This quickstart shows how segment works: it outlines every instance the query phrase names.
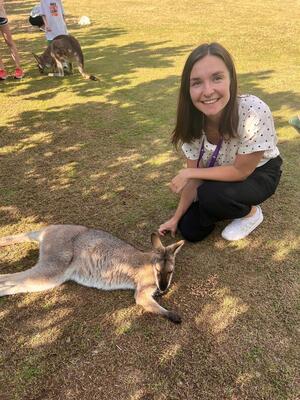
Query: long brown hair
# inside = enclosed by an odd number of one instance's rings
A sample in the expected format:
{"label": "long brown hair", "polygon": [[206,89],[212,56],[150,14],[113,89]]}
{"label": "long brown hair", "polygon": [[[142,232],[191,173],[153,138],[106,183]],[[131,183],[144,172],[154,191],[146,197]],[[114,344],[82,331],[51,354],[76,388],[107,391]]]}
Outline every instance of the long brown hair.
{"label": "long brown hair", "polygon": [[238,124],[237,82],[236,70],[231,56],[227,50],[221,45],[217,43],[213,43],[209,44],[205,43],[194,49],[187,59],[182,73],[177,112],[177,119],[175,128],[172,134],[172,142],[176,147],[179,142],[183,142],[189,143],[194,139],[199,138],[202,134],[202,130],[204,127],[205,115],[193,105],[190,95],[190,77],[191,71],[195,63],[207,55],[212,55],[220,58],[225,63],[230,75],[230,98],[222,114],[219,126],[219,130],[222,135],[227,134],[232,137],[236,135]]}

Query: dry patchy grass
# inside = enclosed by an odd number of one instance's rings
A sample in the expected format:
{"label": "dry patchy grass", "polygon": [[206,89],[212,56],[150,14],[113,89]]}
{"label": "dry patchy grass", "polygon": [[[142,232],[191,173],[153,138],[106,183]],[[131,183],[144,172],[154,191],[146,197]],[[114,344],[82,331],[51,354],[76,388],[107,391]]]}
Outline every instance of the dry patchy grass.
{"label": "dry patchy grass", "polygon": [[[40,52],[44,44],[43,34],[28,27],[25,21],[34,2],[15,0],[6,3],[27,75],[21,82],[7,81],[1,83],[0,148],[0,236],[35,229],[50,223],[76,223],[105,229],[138,247],[147,248],[151,231],[167,218],[176,204],[176,200],[166,186],[183,162],[171,149],[168,136],[173,126],[179,78],[184,60],[191,48],[203,41],[220,41],[233,52],[239,72],[240,90],[258,95],[269,104],[274,113],[284,162],[284,172],[278,193],[263,205],[266,222],[250,237],[237,243],[227,243],[220,238],[221,223],[209,239],[199,244],[187,244],[178,257],[177,268],[172,289],[161,301],[182,314],[184,322],[179,327],[145,313],[134,304],[133,293],[124,291],[104,292],[70,283],[47,293],[19,295],[0,299],[0,400],[100,399],[115,400],[292,400],[298,399],[299,309],[299,210],[299,137],[287,124],[288,118],[300,110],[299,2],[259,1],[255,2],[231,0],[217,3],[209,1],[140,1],[64,0],[71,33],[79,39],[84,49],[87,70],[100,77],[100,82],[85,82],[78,74],[59,80],[38,76],[30,52]],[[20,271],[33,265],[38,255],[35,245],[28,244],[0,249],[0,273]],[[93,25],[80,29],[75,23],[80,15],[89,15]],[[5,63],[11,65],[2,41]]]}

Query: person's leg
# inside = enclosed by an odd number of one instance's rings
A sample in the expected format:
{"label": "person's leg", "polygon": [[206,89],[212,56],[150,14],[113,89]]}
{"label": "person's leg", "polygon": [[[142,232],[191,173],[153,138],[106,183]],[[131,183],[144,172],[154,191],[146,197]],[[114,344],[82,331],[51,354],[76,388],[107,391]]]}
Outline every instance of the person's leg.
{"label": "person's leg", "polygon": [[280,157],[277,158],[258,168],[244,181],[240,182],[230,182],[208,181],[204,182],[198,189],[198,201],[192,204],[186,213],[179,222],[178,227],[184,237],[190,241],[198,241],[203,239],[213,230],[214,224],[218,221],[229,219],[239,219],[245,217],[250,213],[252,206],[260,204],[268,198],[274,193],[279,182],[281,173],[280,168],[282,161]]}
{"label": "person's leg", "polygon": [[[6,73],[4,64],[0,56],[0,80],[5,80],[7,77],[7,73]],[[8,22],[7,18],[1,17],[0,18],[0,29],[1,31],[1,27],[7,24]]]}
{"label": "person's leg", "polygon": [[232,192],[235,191],[236,182],[205,181],[201,184],[197,190],[198,196],[198,200],[193,203],[179,221],[178,228],[184,238],[191,242],[201,241],[210,234],[213,230],[216,222],[221,220],[235,218],[239,215],[246,215],[250,212],[251,206],[232,201]]}
{"label": "person's leg", "polygon": [[210,217],[212,222],[228,219],[242,218],[248,215],[252,207],[261,203],[273,195],[278,185],[281,174],[280,168],[282,161],[280,157],[269,161],[261,167],[256,168],[254,172],[246,179],[240,182],[227,182],[207,181],[198,188],[198,195],[199,203]]}
{"label": "person's leg", "polygon": [[0,59],[0,80],[5,80],[7,78],[7,74],[5,70],[5,67],[1,58]]}
{"label": "person's leg", "polygon": [[29,23],[33,26],[35,26],[39,28],[40,30],[45,31],[44,22],[42,17],[40,16],[32,17],[31,15],[29,18]]}
{"label": "person's leg", "polygon": [[208,225],[205,225],[206,216],[204,212],[199,207],[199,202],[195,200],[192,204],[184,215],[183,215],[178,224],[178,228],[182,235],[185,239],[191,242],[195,242],[203,240],[206,237],[213,231],[215,225],[208,220]]}
{"label": "person's leg", "polygon": [[5,67],[1,58],[0,56],[0,69],[4,70],[5,68]]}
{"label": "person's leg", "polygon": [[12,58],[16,66],[16,68],[20,69],[21,68],[20,63],[20,59],[18,51],[12,37],[12,35],[8,24],[0,26],[0,29],[6,43],[10,49]]}

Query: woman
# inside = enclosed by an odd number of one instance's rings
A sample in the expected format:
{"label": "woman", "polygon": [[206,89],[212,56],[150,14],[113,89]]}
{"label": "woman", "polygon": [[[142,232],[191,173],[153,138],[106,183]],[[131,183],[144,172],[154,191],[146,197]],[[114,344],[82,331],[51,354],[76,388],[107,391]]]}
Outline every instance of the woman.
{"label": "woman", "polygon": [[173,133],[172,142],[177,146],[179,142],[183,143],[182,148],[187,160],[187,168],[181,170],[171,183],[171,191],[182,194],[174,216],[159,227],[159,232],[162,236],[169,230],[173,236],[178,228],[185,239],[193,242],[202,240],[211,233],[217,221],[228,219],[234,220],[222,231],[222,237],[228,240],[239,240],[251,233],[263,220],[263,215],[259,205],[274,193],[280,180],[282,159],[276,146],[277,140],[272,116],[268,106],[257,97],[249,95],[237,96],[237,78],[234,64],[228,51],[218,43],[201,45],[192,52],[186,62],[182,76],[177,115],[177,122]]}

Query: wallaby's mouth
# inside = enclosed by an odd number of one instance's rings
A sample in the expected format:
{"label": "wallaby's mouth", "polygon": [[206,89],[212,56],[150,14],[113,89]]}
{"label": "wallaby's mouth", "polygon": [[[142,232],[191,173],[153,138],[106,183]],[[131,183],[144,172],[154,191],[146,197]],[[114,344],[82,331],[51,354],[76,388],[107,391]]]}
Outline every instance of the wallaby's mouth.
{"label": "wallaby's mouth", "polygon": [[168,289],[169,284],[167,283],[169,282],[160,282],[159,285],[158,289],[161,293],[165,293]]}
{"label": "wallaby's mouth", "polygon": [[152,295],[155,297],[159,297],[164,295],[167,291],[167,289],[163,291],[159,288],[157,286],[157,288],[154,294]]}

